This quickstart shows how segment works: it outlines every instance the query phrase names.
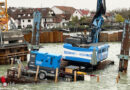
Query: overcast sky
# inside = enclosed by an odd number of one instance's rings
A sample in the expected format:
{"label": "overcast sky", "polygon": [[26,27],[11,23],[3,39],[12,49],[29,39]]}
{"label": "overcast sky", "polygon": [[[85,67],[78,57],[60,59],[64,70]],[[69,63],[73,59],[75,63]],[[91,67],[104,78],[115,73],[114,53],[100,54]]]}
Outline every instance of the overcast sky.
{"label": "overcast sky", "polygon": [[[51,7],[56,5],[61,6],[71,6],[77,9],[84,9],[95,10],[96,8],[96,6],[97,0],[8,0],[8,8],[9,6],[16,7],[48,7],[52,8]],[[122,8],[130,8],[130,0],[106,0],[107,10],[110,10]]]}

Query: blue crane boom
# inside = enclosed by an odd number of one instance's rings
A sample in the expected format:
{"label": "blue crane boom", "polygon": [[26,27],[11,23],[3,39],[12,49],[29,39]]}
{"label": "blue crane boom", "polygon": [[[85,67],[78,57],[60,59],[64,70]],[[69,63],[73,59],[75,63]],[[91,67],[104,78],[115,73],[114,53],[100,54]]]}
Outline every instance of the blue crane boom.
{"label": "blue crane boom", "polygon": [[79,36],[79,35],[75,37],[71,37],[66,39],[65,42],[68,43],[72,44],[74,46],[78,46],[78,44],[87,44],[94,43],[98,43],[98,40],[99,34],[102,29],[102,25],[104,22],[103,14],[104,16],[106,12],[106,1],[104,0],[97,0],[97,8],[96,13],[92,20],[91,24],[90,28],[91,26],[91,29],[89,35],[83,35]]}
{"label": "blue crane boom", "polygon": [[32,41],[31,41],[33,46],[32,49],[33,50],[38,50],[39,42],[40,42],[39,39],[39,35],[40,37],[39,32],[41,28],[41,19],[42,17],[40,11],[39,12],[38,10],[34,12],[33,15],[33,24],[32,37]]}
{"label": "blue crane boom", "polygon": [[104,14],[105,16],[106,8],[106,4],[105,0],[98,0],[97,3],[97,8],[96,13],[92,21],[92,29],[93,27],[91,36],[92,38],[92,42],[94,43],[98,43],[98,37],[101,30],[102,25],[104,21],[103,16]]}

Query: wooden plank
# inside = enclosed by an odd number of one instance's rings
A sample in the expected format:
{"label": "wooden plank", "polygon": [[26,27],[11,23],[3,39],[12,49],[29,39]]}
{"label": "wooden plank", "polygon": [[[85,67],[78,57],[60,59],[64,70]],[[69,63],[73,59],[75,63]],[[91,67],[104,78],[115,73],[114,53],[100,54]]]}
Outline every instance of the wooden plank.
{"label": "wooden plank", "polygon": [[75,70],[74,72],[74,82],[78,81],[77,80],[77,75]]}
{"label": "wooden plank", "polygon": [[39,70],[40,66],[37,66],[37,69],[35,77],[35,81],[37,81]]}
{"label": "wooden plank", "polygon": [[56,72],[55,79],[55,83],[59,82],[58,81],[58,68],[56,68]]}
{"label": "wooden plank", "polygon": [[14,59],[15,58],[11,58],[11,67],[13,67]]}
{"label": "wooden plank", "polygon": [[20,78],[21,76],[21,64],[17,65],[19,66],[18,69],[18,74],[17,78]]}

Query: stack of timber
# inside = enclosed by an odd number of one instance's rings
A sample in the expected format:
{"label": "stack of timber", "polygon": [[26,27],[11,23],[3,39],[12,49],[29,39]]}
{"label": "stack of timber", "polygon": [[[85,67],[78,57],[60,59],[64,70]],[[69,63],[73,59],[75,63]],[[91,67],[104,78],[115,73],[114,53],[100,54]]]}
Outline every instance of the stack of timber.
{"label": "stack of timber", "polygon": [[[63,42],[63,32],[58,31],[56,30],[52,31],[50,31],[46,32],[48,31],[40,32],[40,43],[58,43]],[[26,41],[30,43],[31,41],[32,33],[27,33],[29,34],[24,34],[24,37]]]}
{"label": "stack of timber", "polygon": [[10,60],[13,60],[21,58],[21,61],[23,61],[27,60],[27,56],[28,52],[27,44],[26,44],[24,39],[23,36],[22,32],[17,30],[10,30],[12,31],[5,32],[1,32],[0,35],[1,33],[0,38],[0,64],[8,64],[12,61]]}

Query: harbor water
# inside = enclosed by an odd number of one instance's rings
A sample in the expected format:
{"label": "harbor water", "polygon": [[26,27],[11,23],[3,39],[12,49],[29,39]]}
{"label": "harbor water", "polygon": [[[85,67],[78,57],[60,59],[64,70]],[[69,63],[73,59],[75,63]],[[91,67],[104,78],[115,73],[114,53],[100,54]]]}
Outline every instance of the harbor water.
{"label": "harbor water", "polygon": [[[120,50],[121,44],[119,42],[113,43],[107,43],[110,45],[109,52],[108,60],[112,60],[116,63],[113,65],[111,65],[102,70],[96,71],[95,71],[92,73],[91,74],[99,75],[99,82],[97,82],[97,78],[96,77],[92,77],[91,76],[90,81],[85,81],[69,82],[61,81],[57,83],[51,82],[46,82],[35,84],[8,84],[8,86],[6,87],[2,87],[1,83],[0,86],[0,90],[130,90],[130,64],[129,62],[128,69],[128,73],[126,74],[121,74],[121,77],[118,84],[116,81],[116,78],[118,74],[118,72],[119,60],[117,56],[120,52]],[[40,49],[41,52],[45,52],[58,54],[62,54],[63,52],[63,43],[53,43],[49,44],[51,43],[47,44],[42,44],[43,48]],[[0,65],[0,76],[5,75],[7,70],[10,66],[11,65]],[[26,62],[24,62],[24,65],[26,65]],[[17,66],[16,64],[15,66]]]}

